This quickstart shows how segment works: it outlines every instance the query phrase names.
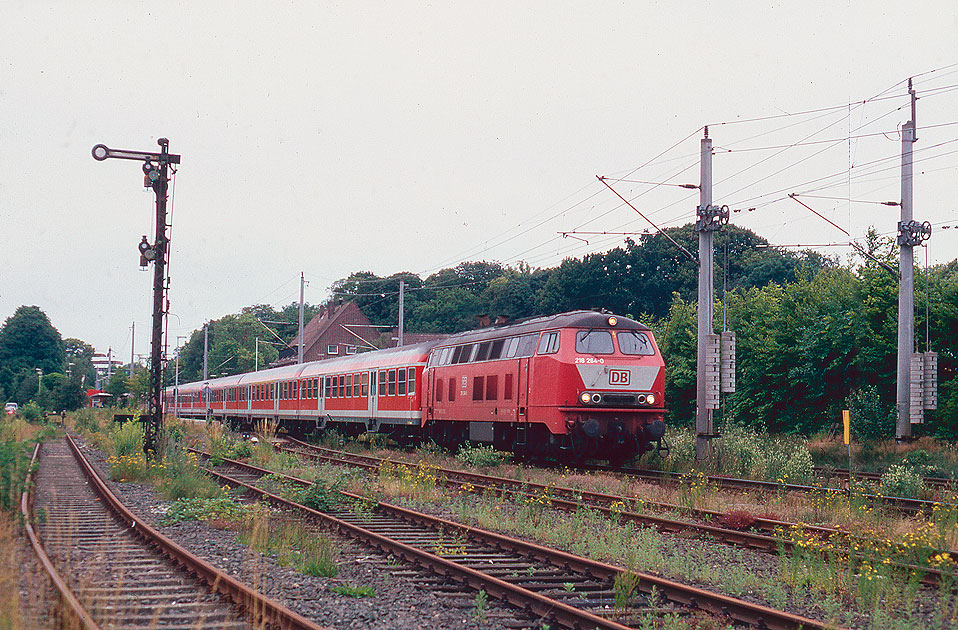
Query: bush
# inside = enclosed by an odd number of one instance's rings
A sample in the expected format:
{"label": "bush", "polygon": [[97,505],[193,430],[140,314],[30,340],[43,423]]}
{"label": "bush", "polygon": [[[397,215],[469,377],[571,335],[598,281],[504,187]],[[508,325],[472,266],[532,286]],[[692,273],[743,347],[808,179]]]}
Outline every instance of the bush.
{"label": "bush", "polygon": [[30,402],[19,409],[19,415],[27,421],[33,423],[39,422],[43,417],[43,410],[34,402]]}
{"label": "bush", "polygon": [[197,469],[189,470],[187,469],[174,476],[169,476],[159,484],[159,490],[166,498],[174,500],[181,498],[216,498],[222,496],[224,490],[217,485],[215,481]]}
{"label": "bush", "polygon": [[75,411],[73,415],[74,424],[77,430],[87,433],[96,433],[100,431],[101,426],[98,411],[93,409],[86,408]]}
{"label": "bush", "polygon": [[237,521],[246,515],[247,508],[230,497],[221,496],[213,498],[181,498],[174,501],[166,515],[161,520],[161,524],[170,525],[185,521],[195,520],[200,521],[218,520]]}
{"label": "bush", "polygon": [[227,453],[227,457],[231,459],[243,459],[250,458],[253,454],[253,444],[246,440],[238,440],[232,444]]}
{"label": "bush", "polygon": [[880,490],[883,495],[888,496],[916,498],[920,498],[925,490],[924,482],[920,471],[913,466],[892,464],[881,477]]}
{"label": "bush", "polygon": [[313,483],[303,494],[302,503],[308,507],[312,508],[319,511],[328,511],[333,509],[341,503],[343,499],[341,493],[345,487],[347,478],[344,474],[329,478],[322,478],[316,479]]}
{"label": "bush", "polygon": [[170,444],[164,454],[161,472],[165,478],[159,485],[159,490],[169,499],[198,497],[211,498],[222,496],[223,491],[215,482],[200,471],[197,462],[196,456],[175,445]]}
{"label": "bush", "polygon": [[867,385],[849,394],[846,400],[846,405],[850,412],[851,420],[851,429],[860,439],[867,440],[886,439],[895,435],[895,410],[893,406],[882,402],[878,388],[872,385]]}
{"label": "bush", "polygon": [[473,446],[467,443],[461,446],[456,456],[457,460],[464,465],[475,467],[496,467],[503,463],[507,457],[506,454],[495,450],[491,445],[485,445]]}
{"label": "bush", "polygon": [[113,426],[110,432],[110,438],[113,454],[117,456],[134,456],[143,453],[144,437],[144,429],[142,424],[134,421]]}
{"label": "bush", "polygon": [[0,446],[0,508],[4,511],[10,511],[16,508],[20,500],[27,471],[32,453],[33,444],[26,441],[1,441]]}

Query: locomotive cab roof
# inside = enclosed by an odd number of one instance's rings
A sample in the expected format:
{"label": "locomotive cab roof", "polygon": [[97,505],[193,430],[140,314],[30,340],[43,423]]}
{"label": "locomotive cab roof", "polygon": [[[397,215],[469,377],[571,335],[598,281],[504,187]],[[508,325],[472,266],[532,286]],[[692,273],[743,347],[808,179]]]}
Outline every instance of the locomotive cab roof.
{"label": "locomotive cab roof", "polygon": [[[546,316],[535,317],[510,323],[505,325],[495,325],[454,334],[436,344],[436,346],[455,345],[477,340],[518,335],[558,328],[612,328],[620,330],[637,330],[648,331],[650,327],[631,319],[606,312],[580,310]],[[609,320],[614,318],[615,324],[611,325]]]}

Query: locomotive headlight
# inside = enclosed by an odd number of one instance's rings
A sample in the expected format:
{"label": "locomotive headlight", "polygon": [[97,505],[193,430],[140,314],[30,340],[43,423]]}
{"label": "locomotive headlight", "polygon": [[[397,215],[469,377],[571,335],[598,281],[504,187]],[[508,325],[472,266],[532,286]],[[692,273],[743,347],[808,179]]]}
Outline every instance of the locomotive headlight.
{"label": "locomotive headlight", "polygon": [[617,323],[617,318],[613,316],[610,316],[607,321],[607,322],[609,326],[614,327]]}
{"label": "locomotive headlight", "polygon": [[651,393],[647,395],[646,399],[647,403],[651,405],[655,403],[656,399],[655,395]]}
{"label": "locomotive headlight", "polygon": [[591,401],[591,394],[587,392],[583,392],[580,396],[580,399],[582,403],[587,404]]}

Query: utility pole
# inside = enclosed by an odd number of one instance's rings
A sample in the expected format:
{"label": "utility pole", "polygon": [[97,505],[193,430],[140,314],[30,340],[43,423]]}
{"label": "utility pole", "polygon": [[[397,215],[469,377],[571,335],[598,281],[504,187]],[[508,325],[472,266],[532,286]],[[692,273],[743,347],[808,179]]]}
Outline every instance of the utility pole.
{"label": "utility pole", "polygon": [[[912,363],[915,350],[914,329],[914,248],[932,235],[930,222],[919,223],[913,219],[913,145],[916,141],[916,93],[909,78],[908,87],[911,100],[911,120],[903,125],[902,134],[901,179],[901,219],[898,225],[897,241],[900,248],[899,308],[898,331],[896,407],[897,411],[896,442],[910,441],[912,434],[912,424],[921,422],[923,405],[919,399],[913,411],[913,400],[916,396],[913,385]],[[917,393],[920,397],[922,383],[918,382]]]}
{"label": "utility pole", "polygon": [[135,325],[135,321],[131,323],[131,356],[129,374],[130,378],[132,379],[134,375],[134,357]]}
{"label": "utility pole", "polygon": [[155,194],[156,217],[155,228],[155,241],[151,246],[145,235],[138,246],[142,267],[150,262],[154,263],[152,331],[150,374],[149,415],[145,429],[144,449],[149,459],[156,453],[158,436],[162,421],[162,361],[163,317],[165,309],[165,264],[168,251],[167,224],[167,203],[170,165],[180,163],[180,156],[168,152],[169,141],[165,138],[158,138],[157,143],[160,147],[160,152],[142,152],[111,149],[103,144],[94,145],[92,152],[94,159],[100,161],[113,158],[141,161],[144,178],[144,186],[153,190]]}
{"label": "utility pole", "polygon": [[404,280],[399,280],[399,295],[398,318],[398,335],[397,346],[404,346],[404,287],[405,285]]}
{"label": "utility pole", "polygon": [[208,322],[204,326],[204,335],[203,358],[203,379],[204,381],[208,380]]}
{"label": "utility pole", "polygon": [[718,336],[713,334],[713,301],[714,287],[713,258],[714,242],[713,233],[728,222],[729,214],[727,206],[719,207],[712,205],[712,141],[708,137],[707,126],[701,142],[700,173],[700,203],[697,209],[696,231],[699,235],[699,254],[697,346],[696,447],[696,460],[706,460],[712,456],[712,440],[715,436],[713,420],[713,410],[719,408],[720,370],[720,341]]}
{"label": "utility pole", "polygon": [[304,273],[301,271],[300,303],[299,302],[298,325],[299,338],[298,347],[298,358],[297,363],[302,364],[304,360],[304,294],[305,282]]}

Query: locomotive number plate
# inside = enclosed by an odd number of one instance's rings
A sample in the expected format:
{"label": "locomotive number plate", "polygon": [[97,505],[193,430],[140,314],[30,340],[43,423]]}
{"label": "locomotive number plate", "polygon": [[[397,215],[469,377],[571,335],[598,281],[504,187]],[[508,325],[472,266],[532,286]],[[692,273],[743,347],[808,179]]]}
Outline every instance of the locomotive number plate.
{"label": "locomotive number plate", "polygon": [[574,362],[576,364],[604,364],[605,362],[604,358],[590,357],[575,357]]}

